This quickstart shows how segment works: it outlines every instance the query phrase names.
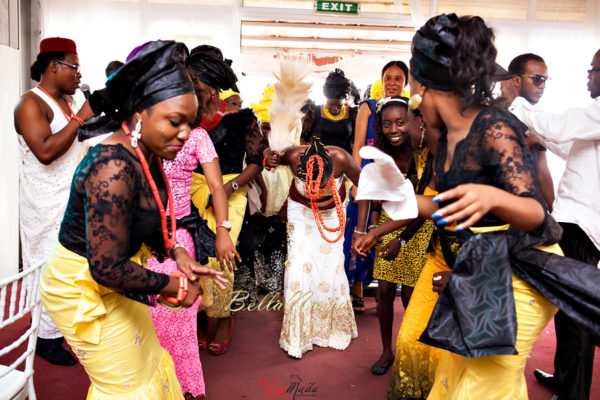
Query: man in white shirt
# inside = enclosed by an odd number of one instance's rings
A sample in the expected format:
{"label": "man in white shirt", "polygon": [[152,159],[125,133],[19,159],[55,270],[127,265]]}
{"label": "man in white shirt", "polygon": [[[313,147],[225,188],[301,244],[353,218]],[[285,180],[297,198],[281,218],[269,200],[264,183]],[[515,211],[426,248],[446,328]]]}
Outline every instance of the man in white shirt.
{"label": "man in white shirt", "polygon": [[[41,83],[23,95],[14,113],[20,156],[20,225],[22,263],[25,270],[38,267],[44,264],[58,238],[58,234],[69,196],[71,182],[82,146],[77,140],[78,127],[94,115],[87,101],[78,112],[70,98],[75,92],[80,83],[79,63],[75,42],[64,38],[48,38],[41,41],[39,53],[31,69],[31,78]],[[36,353],[51,363],[58,365],[74,365],[76,360],[62,347],[63,336],[43,309],[38,335]]]}
{"label": "man in white shirt", "polygon": [[[600,207],[597,202],[600,195],[600,49],[594,55],[588,75],[588,89],[595,103],[583,108],[569,109],[559,114],[551,114],[538,109],[521,97],[517,97],[509,109],[529,127],[547,148],[566,160],[566,169],[560,181],[552,213],[563,228],[563,235],[560,244],[566,256],[595,265],[600,262]],[[554,363],[555,371],[553,376],[538,370],[535,373],[537,379],[544,384],[552,387],[557,391],[553,399],[562,400],[576,400],[589,399],[595,348],[590,342],[589,334],[559,311],[555,317],[557,347]]]}

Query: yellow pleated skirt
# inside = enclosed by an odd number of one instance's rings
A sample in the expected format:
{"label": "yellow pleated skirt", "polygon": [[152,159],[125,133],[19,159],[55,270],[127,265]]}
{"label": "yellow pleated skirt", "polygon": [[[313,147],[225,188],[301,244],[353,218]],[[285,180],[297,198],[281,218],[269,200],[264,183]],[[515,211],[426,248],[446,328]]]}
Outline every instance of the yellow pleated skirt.
{"label": "yellow pleated skirt", "polygon": [[[231,300],[234,277],[234,273],[221,268],[220,264],[215,257],[210,257],[208,266],[213,269],[224,272],[223,276],[229,281],[224,290],[219,289],[213,281],[209,279],[203,279],[201,282],[203,289],[203,300],[198,311],[205,311],[208,316],[218,318],[224,318],[230,316],[229,304]],[[216,233],[216,217],[212,206],[207,208],[208,200],[210,194],[210,190],[204,176],[195,172],[192,176],[191,193],[192,202],[206,221],[209,228]],[[246,209],[247,201],[247,188],[245,184],[236,191],[232,193],[228,200],[229,214],[229,219],[232,225],[231,231],[229,232],[232,242],[236,245],[242,226]],[[223,183],[225,184],[240,175],[238,174],[229,174],[223,176]]]}
{"label": "yellow pleated skirt", "polygon": [[[40,282],[40,293],[45,308],[86,370],[91,382],[87,397],[88,400],[169,400],[184,399],[176,377],[174,365],[169,353],[160,346],[147,306],[127,298],[97,283],[91,276],[87,260],[57,243],[42,271]],[[143,245],[137,255],[131,259],[141,265],[149,255],[147,248]]]}
{"label": "yellow pleated skirt", "polygon": [[[524,372],[527,360],[531,351],[541,332],[557,311],[556,307],[539,292],[513,273],[512,277],[517,323],[516,345],[517,355],[500,355],[471,358],[464,357],[447,351],[443,353],[436,372],[434,385],[427,400],[440,400],[444,399],[455,400],[528,400],[528,392]],[[556,244],[551,246],[537,247],[541,250],[563,255],[562,249]],[[500,229],[507,229],[507,226]]]}

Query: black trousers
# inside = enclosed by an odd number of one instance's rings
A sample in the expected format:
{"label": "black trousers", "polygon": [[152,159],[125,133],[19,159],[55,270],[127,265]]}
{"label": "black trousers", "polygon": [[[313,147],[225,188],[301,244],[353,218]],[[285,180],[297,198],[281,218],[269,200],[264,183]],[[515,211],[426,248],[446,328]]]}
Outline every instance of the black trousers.
{"label": "black trousers", "polygon": [[[558,311],[554,318],[557,343],[554,364],[555,370],[554,374],[558,388],[557,394],[559,400],[582,400],[589,399],[595,350],[595,346],[590,343],[589,334],[582,329],[562,312]],[[597,265],[600,259],[600,252],[579,226],[571,223],[560,223],[563,228],[563,233],[560,245],[566,256],[590,264]]]}

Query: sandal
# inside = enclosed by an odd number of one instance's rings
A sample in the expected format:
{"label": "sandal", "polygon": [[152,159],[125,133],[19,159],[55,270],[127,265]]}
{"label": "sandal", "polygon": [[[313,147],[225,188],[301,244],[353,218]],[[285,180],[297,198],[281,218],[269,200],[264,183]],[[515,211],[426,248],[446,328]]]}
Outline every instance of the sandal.
{"label": "sandal", "polygon": [[228,350],[230,343],[233,326],[233,319],[231,322],[229,335],[227,340],[225,343],[221,343],[211,342],[208,346],[208,352],[214,356],[218,356],[226,353]]}
{"label": "sandal", "polygon": [[364,304],[364,299],[355,295],[351,294],[352,302],[352,306],[354,311],[357,312],[364,312],[365,309]]}

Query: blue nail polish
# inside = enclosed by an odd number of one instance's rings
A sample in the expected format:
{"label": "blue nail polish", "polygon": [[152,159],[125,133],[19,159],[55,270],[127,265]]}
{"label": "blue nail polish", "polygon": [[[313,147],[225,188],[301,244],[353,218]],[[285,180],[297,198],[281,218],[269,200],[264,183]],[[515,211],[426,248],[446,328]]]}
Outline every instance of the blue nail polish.
{"label": "blue nail polish", "polygon": [[461,232],[462,230],[462,228],[458,227],[454,229],[454,232]]}
{"label": "blue nail polish", "polygon": [[439,212],[434,212],[436,213],[432,214],[431,218],[436,219],[441,217],[443,215]]}
{"label": "blue nail polish", "polygon": [[441,219],[437,222],[439,226],[440,225],[444,225],[447,224],[448,221],[445,219]]}
{"label": "blue nail polish", "polygon": [[443,199],[439,196],[435,196],[432,200],[432,201],[437,203],[438,202],[439,202]]}

